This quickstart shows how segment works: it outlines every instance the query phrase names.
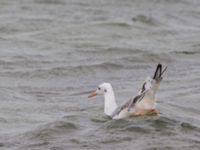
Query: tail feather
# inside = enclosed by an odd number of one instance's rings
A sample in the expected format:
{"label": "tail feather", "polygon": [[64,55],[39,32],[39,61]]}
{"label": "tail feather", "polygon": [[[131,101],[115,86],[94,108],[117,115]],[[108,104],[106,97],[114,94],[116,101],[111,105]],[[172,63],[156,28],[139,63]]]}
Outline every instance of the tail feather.
{"label": "tail feather", "polygon": [[158,64],[156,70],[154,74],[153,79],[157,79],[161,77],[162,73],[162,65],[160,64]]}
{"label": "tail feather", "polygon": [[153,78],[154,79],[156,80],[162,78],[163,73],[166,71],[167,67],[166,66],[163,70],[162,68],[162,64],[158,64],[155,72]]}

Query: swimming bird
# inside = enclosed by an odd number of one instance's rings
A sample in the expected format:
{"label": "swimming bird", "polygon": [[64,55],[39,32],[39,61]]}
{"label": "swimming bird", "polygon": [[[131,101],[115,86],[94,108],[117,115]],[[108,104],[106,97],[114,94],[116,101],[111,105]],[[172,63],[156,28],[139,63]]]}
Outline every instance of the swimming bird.
{"label": "swimming bird", "polygon": [[120,107],[118,107],[115,98],[114,92],[111,84],[109,83],[104,83],[100,84],[96,90],[91,92],[88,97],[90,98],[100,94],[104,94],[104,113],[108,116],[109,116],[113,119],[119,119],[128,117],[133,116],[141,116],[149,114],[158,114],[159,112],[155,107],[155,102],[156,102],[155,98],[156,92],[157,91],[161,81],[162,81],[162,76],[165,71],[166,71],[167,67],[165,67],[162,71],[162,65],[158,64],[155,72],[153,77],[147,77],[144,83],[143,84],[141,89],[138,93],[138,95],[130,99],[130,100]]}

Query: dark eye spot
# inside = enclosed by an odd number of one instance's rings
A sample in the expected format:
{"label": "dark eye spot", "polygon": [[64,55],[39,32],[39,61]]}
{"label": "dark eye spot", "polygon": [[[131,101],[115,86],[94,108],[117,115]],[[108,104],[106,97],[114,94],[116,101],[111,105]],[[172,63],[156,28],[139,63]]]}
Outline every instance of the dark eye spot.
{"label": "dark eye spot", "polygon": [[98,86],[98,90],[101,90],[100,86],[99,88]]}
{"label": "dark eye spot", "polygon": [[105,92],[107,92],[106,88],[104,91]]}

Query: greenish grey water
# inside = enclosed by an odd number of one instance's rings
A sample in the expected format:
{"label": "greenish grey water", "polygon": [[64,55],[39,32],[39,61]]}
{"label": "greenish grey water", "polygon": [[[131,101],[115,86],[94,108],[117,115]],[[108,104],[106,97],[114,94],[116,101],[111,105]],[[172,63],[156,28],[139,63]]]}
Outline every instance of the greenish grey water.
{"label": "greenish grey water", "polygon": [[[200,79],[200,45],[199,41],[200,37],[200,2],[196,0],[182,0],[178,1],[168,0],[127,0],[123,1],[117,0],[72,0],[17,0],[13,1],[1,0],[0,5],[0,112],[0,150],[41,150],[92,149],[105,150],[109,149],[162,150],[176,149],[186,150],[191,149],[196,150],[200,149],[200,105],[199,101]],[[118,104],[122,104],[136,94],[146,76],[153,75],[156,64],[161,63],[169,67],[157,95],[158,101],[157,106],[162,113],[157,116],[149,116],[119,120],[111,120],[103,115],[103,97],[99,96],[94,99],[88,99],[84,92],[94,89],[99,84],[106,81],[111,83],[115,91]]]}

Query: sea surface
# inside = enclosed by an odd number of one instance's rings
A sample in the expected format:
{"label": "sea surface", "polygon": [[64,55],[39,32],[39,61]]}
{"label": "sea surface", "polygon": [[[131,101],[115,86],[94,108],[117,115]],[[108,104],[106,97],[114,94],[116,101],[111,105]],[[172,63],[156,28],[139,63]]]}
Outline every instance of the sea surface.
{"label": "sea surface", "polygon": [[[0,150],[125,150],[200,150],[200,0],[195,0],[0,0]],[[118,105],[121,105],[138,93],[144,80],[148,76],[152,76],[158,63],[168,67],[157,94],[157,107],[162,113],[156,116],[135,117],[121,120],[111,120],[103,114],[103,95],[88,100],[88,91],[96,89],[98,85],[104,82],[110,82],[114,89]]]}

